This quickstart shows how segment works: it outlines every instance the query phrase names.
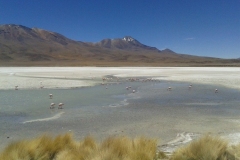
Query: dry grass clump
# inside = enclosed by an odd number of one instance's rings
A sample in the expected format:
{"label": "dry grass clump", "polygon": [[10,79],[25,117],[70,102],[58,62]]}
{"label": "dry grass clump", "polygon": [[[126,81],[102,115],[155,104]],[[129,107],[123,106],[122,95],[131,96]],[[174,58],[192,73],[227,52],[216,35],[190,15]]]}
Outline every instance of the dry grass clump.
{"label": "dry grass clump", "polygon": [[45,135],[32,140],[26,140],[15,142],[9,145],[0,155],[0,160],[38,160],[50,160],[52,159],[60,152],[65,148],[72,148],[75,146],[75,142],[72,139],[72,135],[70,134],[66,134],[64,135],[60,135],[58,136],[54,139],[49,136]]}
{"label": "dry grass clump", "polygon": [[231,155],[233,156],[231,157],[235,157],[231,159],[238,160],[240,160],[240,144],[237,145],[234,145],[229,147],[228,149],[228,153]]}
{"label": "dry grass clump", "polygon": [[42,136],[38,138],[31,140],[26,140],[13,143],[8,146],[0,155],[0,160],[151,160],[156,159],[157,145],[156,140],[154,140],[143,137],[132,139],[124,136],[120,137],[110,137],[105,140],[99,144],[90,136],[86,137],[83,141],[79,142],[74,141],[71,134],[67,134],[63,135],[60,135],[55,138],[48,136]]}
{"label": "dry grass clump", "polygon": [[152,160],[155,158],[157,149],[157,144],[155,140],[148,139],[144,137],[141,137],[133,139],[128,138],[128,137],[123,136],[121,137],[110,137],[105,140],[100,144],[96,144],[96,143],[92,137],[86,137],[83,142],[81,142],[78,146],[71,150],[67,149],[62,152],[58,154],[56,160],[73,160],[77,159],[92,160]]}
{"label": "dry grass clump", "polygon": [[96,156],[92,158],[94,159],[105,159],[111,158],[110,157],[115,159],[138,160],[152,160],[156,155],[157,148],[157,144],[156,140],[154,140],[148,139],[144,137],[140,137],[133,139],[124,136],[122,137],[110,137],[108,138],[101,144],[100,149],[102,153],[101,155],[100,153],[101,158],[96,157],[100,155],[94,155]]}
{"label": "dry grass clump", "polygon": [[201,138],[190,143],[185,147],[180,148],[175,151],[170,157],[166,156],[163,152],[157,150],[157,144],[156,140],[145,138],[147,137],[138,137],[133,139],[125,136],[110,137],[106,139],[101,143],[97,143],[93,137],[89,136],[85,137],[81,142],[77,142],[73,139],[71,134],[63,134],[65,135],[60,135],[54,138],[45,135],[31,140],[26,140],[15,142],[6,147],[4,151],[0,155],[0,160],[161,160],[165,159],[176,160],[240,160],[240,144],[235,146],[228,146],[228,143],[222,139],[218,137],[214,137],[209,135],[206,135]]}
{"label": "dry grass clump", "polygon": [[170,158],[162,151],[158,151],[154,160],[167,160]]}
{"label": "dry grass clump", "polygon": [[233,154],[228,151],[228,143],[222,139],[218,137],[214,137],[209,135],[206,135],[201,138],[197,140],[192,142],[185,147],[181,148],[180,148],[174,152],[170,159],[173,160],[234,160],[235,158],[233,155]]}

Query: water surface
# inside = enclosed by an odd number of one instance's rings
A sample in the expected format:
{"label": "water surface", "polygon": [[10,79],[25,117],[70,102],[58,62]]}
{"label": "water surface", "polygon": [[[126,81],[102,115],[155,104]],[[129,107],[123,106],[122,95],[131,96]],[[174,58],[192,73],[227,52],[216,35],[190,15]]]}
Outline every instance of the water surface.
{"label": "water surface", "polygon": [[[0,138],[2,147],[12,141],[24,138],[30,138],[35,137],[44,133],[49,133],[55,135],[69,131],[74,132],[76,138],[79,139],[90,134],[100,139],[105,138],[110,135],[117,135],[124,134],[135,137],[141,135],[162,139],[160,143],[166,143],[175,137],[179,133],[192,133],[195,135],[200,135],[209,132],[217,134],[228,134],[240,132],[239,125],[240,106],[239,99],[240,91],[224,87],[218,86],[198,84],[193,84],[191,89],[188,88],[189,84],[184,82],[162,81],[138,82],[125,82],[109,83],[106,85],[98,85],[93,87],[89,87],[62,89],[50,89],[0,90]],[[51,103],[61,103],[65,104],[63,109],[49,109]],[[55,119],[44,121],[37,121],[26,123],[22,123],[28,121],[53,117],[63,112],[65,112]],[[53,94],[53,99],[48,98],[50,93]],[[171,91],[166,90],[169,86],[173,87]],[[127,90],[125,89],[131,85],[131,89]],[[133,88],[137,93],[132,93]],[[215,93],[217,87],[219,92]]]}

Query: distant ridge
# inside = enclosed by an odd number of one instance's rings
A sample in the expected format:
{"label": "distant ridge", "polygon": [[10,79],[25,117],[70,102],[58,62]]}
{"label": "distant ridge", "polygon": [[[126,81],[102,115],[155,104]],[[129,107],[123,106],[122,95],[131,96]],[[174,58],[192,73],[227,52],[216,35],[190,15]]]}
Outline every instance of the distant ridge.
{"label": "distant ridge", "polygon": [[[72,40],[58,33],[37,28],[30,28],[22,25],[10,24],[0,25],[0,66],[13,66],[11,65],[26,66],[36,65],[45,66],[43,65],[52,66],[84,66],[88,65],[107,66],[187,66],[192,65],[194,66],[217,63],[225,64],[231,62],[223,59],[194,56],[174,53],[176,52],[169,49],[160,50],[155,47],[148,46],[142,43],[130,36],[126,36],[122,38],[110,39],[104,39],[97,43],[77,41]],[[235,59],[233,63],[238,63],[240,59]]]}
{"label": "distant ridge", "polygon": [[93,46],[104,47],[104,48],[119,49],[123,50],[138,51],[144,50],[157,51],[161,51],[156,48],[157,47],[152,47],[145,45],[141,43],[137,40],[133,38],[130,36],[126,36],[121,39],[122,38],[112,39],[105,39],[101,41],[96,43],[92,43]]}

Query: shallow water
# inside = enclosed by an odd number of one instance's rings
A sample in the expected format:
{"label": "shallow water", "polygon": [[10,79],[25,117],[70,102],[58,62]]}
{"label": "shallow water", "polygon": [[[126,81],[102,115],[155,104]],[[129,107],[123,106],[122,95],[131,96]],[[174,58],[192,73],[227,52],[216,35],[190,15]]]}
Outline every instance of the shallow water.
{"label": "shallow water", "polygon": [[[228,134],[240,132],[239,125],[240,105],[239,100],[240,91],[224,87],[198,84],[193,84],[192,88],[188,89],[189,83],[166,81],[154,81],[152,82],[134,82],[110,83],[107,85],[100,85],[92,87],[75,88],[67,89],[44,89],[12,90],[0,90],[0,139],[1,147],[12,141],[25,138],[32,138],[45,133],[49,133],[55,135],[69,131],[73,131],[75,135],[78,139],[90,134],[100,139],[105,138],[110,135],[126,134],[130,136],[136,136],[143,135],[161,139],[162,144],[174,139],[178,133],[191,133],[194,135],[200,135],[209,132],[216,134]],[[52,102],[57,104],[61,102],[65,104],[63,109],[49,109]],[[25,123],[23,122],[53,117],[60,114],[56,119],[45,121],[36,121]],[[171,91],[166,91],[169,86],[173,87]],[[48,98],[50,93],[53,94],[53,99]],[[126,90],[126,86],[131,86],[131,90]],[[133,89],[137,91],[136,93],[130,93]],[[215,88],[218,88],[219,92],[215,93]]]}
{"label": "shallow water", "polygon": [[[40,118],[47,117],[52,114],[52,110],[48,110],[50,103],[56,103],[56,105],[61,102],[64,102],[65,106],[69,110],[79,109],[83,107],[94,106],[106,106],[117,102],[127,96],[123,94],[127,93],[124,88],[119,86],[115,86],[118,84],[114,84],[112,85],[108,85],[91,87],[87,87],[71,89],[43,89],[21,90],[0,90],[1,104],[0,108],[2,113],[24,113],[24,117],[32,118],[37,116]],[[53,94],[53,98],[51,100],[49,97],[49,93]]]}

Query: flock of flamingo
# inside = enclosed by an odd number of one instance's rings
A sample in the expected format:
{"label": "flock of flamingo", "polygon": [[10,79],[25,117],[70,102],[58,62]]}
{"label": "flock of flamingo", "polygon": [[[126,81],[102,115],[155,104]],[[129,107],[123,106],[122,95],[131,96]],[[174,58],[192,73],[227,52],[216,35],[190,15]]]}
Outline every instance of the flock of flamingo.
{"label": "flock of flamingo", "polygon": [[[142,82],[153,81],[158,81],[155,79],[151,78],[147,78],[140,81],[142,81]],[[135,81],[139,81],[141,80],[138,78],[128,78],[130,79],[126,79],[126,81],[131,81],[131,82]],[[111,81],[112,79],[113,78],[109,78],[103,77],[102,79],[103,83],[100,84],[104,85],[104,81]],[[188,87],[189,91],[192,87],[192,84],[191,83]],[[167,89],[169,91],[173,90],[171,89],[173,88],[169,86]],[[129,86],[125,88],[128,90],[131,89],[131,86]],[[218,89],[215,89],[215,93],[218,93]],[[135,93],[136,91],[137,90],[132,90],[132,93]],[[119,81],[119,79],[117,76],[117,81]],[[108,89],[108,87],[105,88]]]}
{"label": "flock of flamingo", "polygon": [[[59,109],[63,109],[63,107],[64,103],[59,103],[58,108]],[[51,103],[50,105],[50,109],[54,109],[55,107],[55,103]]]}
{"label": "flock of flamingo", "polygon": [[[64,103],[59,103],[58,105],[58,109],[63,109],[63,107]],[[55,107],[55,103],[51,103],[50,105],[50,109],[54,109]],[[52,99],[53,98],[53,94],[49,94],[49,98]]]}
{"label": "flock of flamingo", "polygon": [[[58,105],[58,109],[63,109],[63,107],[64,103],[59,103]],[[54,109],[55,107],[55,103],[51,103],[50,105],[50,109]],[[40,82],[41,86],[40,84],[40,89],[43,89],[45,87],[42,85],[42,81]],[[52,99],[53,98],[53,94],[49,94],[49,98]]]}
{"label": "flock of flamingo", "polygon": [[[63,109],[63,107],[64,103],[59,103],[58,105],[58,109]],[[51,103],[50,105],[50,109],[54,109],[56,104],[55,103]],[[40,84],[40,89],[43,89],[45,87],[42,85],[42,81],[40,82],[41,86]],[[52,99],[53,99],[53,94],[49,94],[49,98]],[[18,86],[15,86],[15,90],[18,90]]]}
{"label": "flock of flamingo", "polygon": [[[104,82],[106,81],[110,81],[114,79],[110,78],[107,78],[103,77],[102,79],[103,83],[101,83],[101,85],[105,85]],[[128,79],[126,80],[128,81],[132,81],[130,82],[136,81],[140,81],[140,79],[136,78],[130,78]],[[148,79],[143,79],[142,82],[153,81],[157,81],[151,78],[146,78]],[[58,109],[63,109],[63,107],[64,103],[59,103],[58,105]],[[55,103],[51,103],[50,105],[50,109],[54,109],[56,104]],[[42,89],[45,87],[42,84],[42,80],[40,83],[40,89]],[[126,89],[126,90],[130,90],[132,88],[131,86],[127,86]],[[53,99],[53,94],[49,94],[49,98],[52,99]],[[189,91],[192,87],[192,84],[191,83],[188,87]],[[173,90],[171,89],[173,88],[169,86],[167,89],[169,91]],[[20,86],[15,86],[15,90],[16,90],[20,89],[18,87]],[[218,93],[218,89],[215,89],[215,93]],[[132,92],[133,93],[134,93],[137,91],[133,89]],[[117,81],[119,81],[119,79],[117,76]],[[105,88],[108,89],[108,87]]]}

